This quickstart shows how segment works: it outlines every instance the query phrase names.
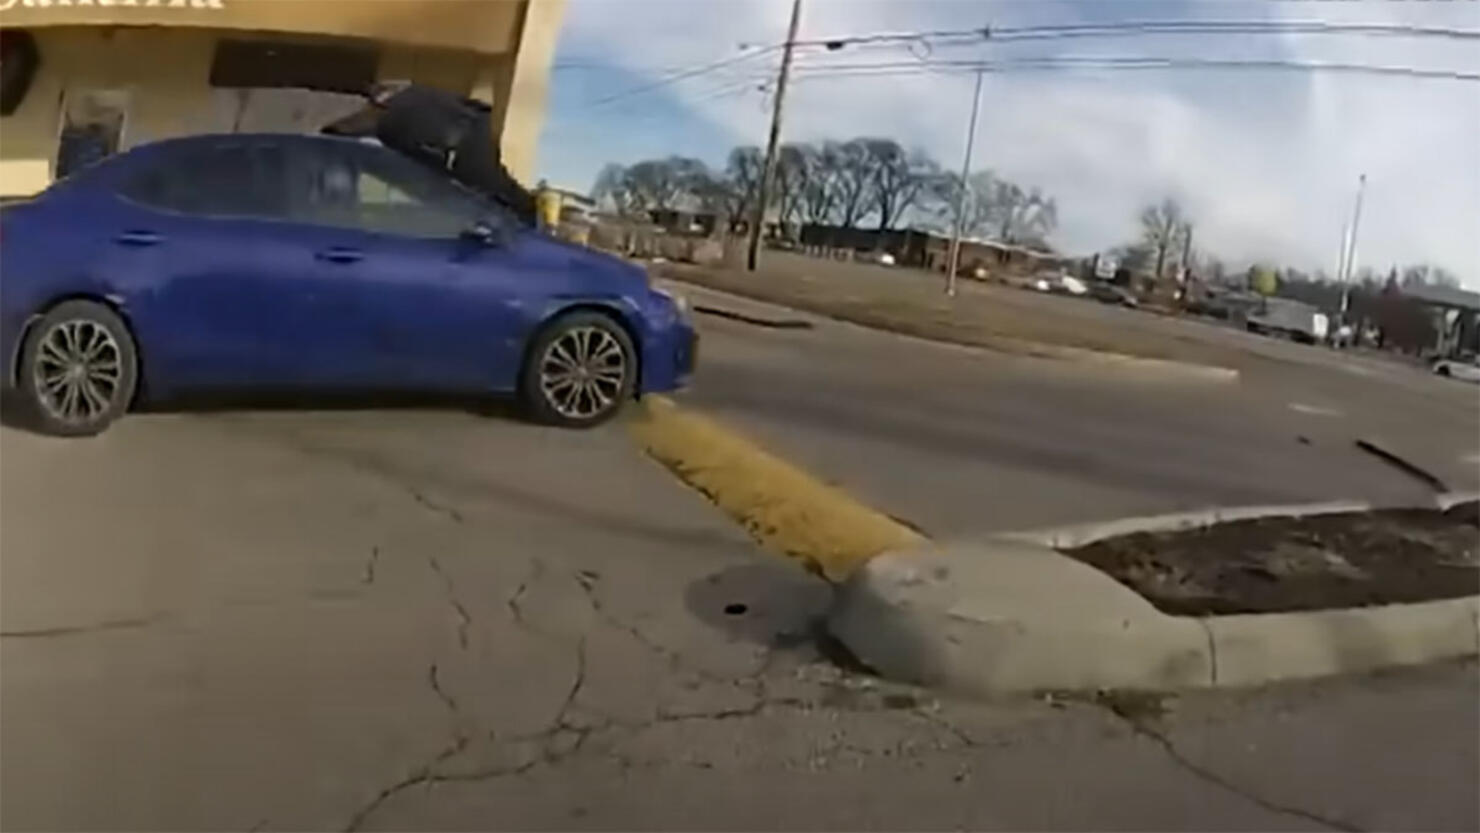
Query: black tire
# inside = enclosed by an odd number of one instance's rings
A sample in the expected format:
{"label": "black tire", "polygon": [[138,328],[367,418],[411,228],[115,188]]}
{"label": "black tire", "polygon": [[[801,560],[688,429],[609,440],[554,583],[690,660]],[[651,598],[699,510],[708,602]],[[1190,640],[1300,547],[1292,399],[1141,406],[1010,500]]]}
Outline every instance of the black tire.
{"label": "black tire", "polygon": [[1451,375],[1448,365],[1440,365],[1435,372],[1440,376],[1447,377]]}
{"label": "black tire", "polygon": [[[522,407],[529,418],[539,423],[574,428],[590,428],[612,419],[633,396],[639,371],[637,351],[625,329],[608,315],[591,311],[579,311],[560,316],[543,327],[529,343],[520,376],[519,394]],[[562,367],[586,367],[584,376],[577,370],[562,374]],[[583,340],[589,347],[584,361],[578,356]],[[553,380],[562,376],[569,380],[568,384]],[[621,368],[617,373],[617,357]]]}
{"label": "black tire", "polygon": [[[59,436],[90,436],[101,432],[129,409],[138,382],[137,346],[125,322],[108,307],[90,300],[66,301],[52,308],[29,328],[23,345],[18,372],[18,388],[37,430]],[[76,377],[67,377],[68,367],[78,368]],[[76,364],[65,364],[67,359],[77,359]]]}

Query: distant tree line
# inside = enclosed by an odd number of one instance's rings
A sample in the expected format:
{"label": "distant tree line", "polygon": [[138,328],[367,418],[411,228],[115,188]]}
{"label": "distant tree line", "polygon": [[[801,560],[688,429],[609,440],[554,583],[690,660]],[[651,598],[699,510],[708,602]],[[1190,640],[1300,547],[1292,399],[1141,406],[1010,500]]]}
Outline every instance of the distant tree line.
{"label": "distant tree line", "polygon": [[[792,227],[811,224],[849,228],[872,227],[884,231],[908,226],[947,233],[954,222],[956,199],[964,194],[963,234],[1011,243],[1043,245],[1058,223],[1056,202],[1036,189],[1025,188],[989,172],[979,172],[966,179],[945,170],[922,150],[907,151],[893,139],[862,137],[841,141],[785,144],[778,149],[776,176],[766,204],[768,215]],[[731,149],[723,170],[714,170],[699,159],[677,156],[641,161],[629,166],[609,163],[599,173],[591,195],[604,207],[623,214],[640,214],[648,211],[689,210],[718,214],[731,224],[746,223],[756,204],[763,167],[763,152],[753,145]]]}
{"label": "distant tree line", "polygon": [[1360,327],[1376,329],[1381,335],[1383,346],[1417,353],[1430,347],[1436,338],[1434,312],[1404,291],[1427,286],[1460,287],[1458,276],[1442,267],[1428,264],[1394,265],[1383,275],[1369,266],[1358,270],[1348,286],[1322,270],[1311,272],[1257,262],[1242,270],[1233,270],[1217,257],[1191,249],[1192,219],[1176,200],[1168,198],[1141,210],[1139,240],[1112,250],[1124,275],[1138,275],[1160,281],[1175,275],[1184,264],[1191,284],[1216,285],[1302,301],[1329,313],[1334,319],[1341,314],[1343,294],[1347,299],[1347,321]]}

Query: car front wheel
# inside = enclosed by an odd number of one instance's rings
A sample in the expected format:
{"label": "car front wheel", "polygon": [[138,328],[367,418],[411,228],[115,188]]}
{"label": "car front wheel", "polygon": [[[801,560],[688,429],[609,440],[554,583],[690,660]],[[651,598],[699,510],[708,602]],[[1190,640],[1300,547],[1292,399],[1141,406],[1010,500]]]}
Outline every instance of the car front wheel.
{"label": "car front wheel", "polygon": [[539,422],[567,427],[586,428],[600,424],[615,415],[633,394],[637,377],[636,349],[626,331],[610,317],[597,312],[576,312],[559,317],[541,331],[530,345],[521,376],[520,398],[529,416]]}
{"label": "car front wheel", "polygon": [[54,307],[29,329],[23,348],[17,382],[41,431],[62,436],[85,436],[100,433],[127,410],[132,399],[137,381],[136,345],[127,327],[114,311],[93,301],[68,301]]}

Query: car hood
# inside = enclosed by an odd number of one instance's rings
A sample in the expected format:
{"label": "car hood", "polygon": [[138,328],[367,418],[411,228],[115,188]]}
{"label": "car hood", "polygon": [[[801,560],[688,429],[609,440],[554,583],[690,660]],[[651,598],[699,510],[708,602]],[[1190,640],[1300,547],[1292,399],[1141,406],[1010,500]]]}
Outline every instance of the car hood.
{"label": "car hood", "polygon": [[615,282],[613,288],[625,293],[647,289],[648,277],[644,268],[620,257],[579,244],[562,240],[541,232],[530,232],[524,243],[529,256],[556,269],[566,270],[586,277],[597,276]]}

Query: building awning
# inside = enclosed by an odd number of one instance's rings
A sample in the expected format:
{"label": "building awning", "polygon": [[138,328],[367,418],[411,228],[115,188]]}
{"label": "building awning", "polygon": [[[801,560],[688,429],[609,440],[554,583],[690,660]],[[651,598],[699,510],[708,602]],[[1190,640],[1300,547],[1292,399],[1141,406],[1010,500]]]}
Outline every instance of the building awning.
{"label": "building awning", "polygon": [[1435,285],[1423,285],[1402,288],[1402,294],[1426,304],[1449,307],[1472,311],[1480,311],[1480,293],[1455,287]]}
{"label": "building awning", "polygon": [[517,42],[526,0],[456,0],[447,3],[424,0],[0,0],[0,27],[103,26],[159,26],[198,27],[362,38],[382,42],[499,54],[511,51]]}

